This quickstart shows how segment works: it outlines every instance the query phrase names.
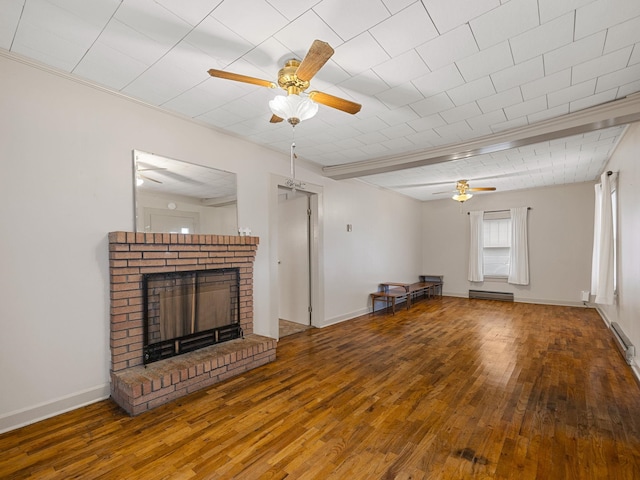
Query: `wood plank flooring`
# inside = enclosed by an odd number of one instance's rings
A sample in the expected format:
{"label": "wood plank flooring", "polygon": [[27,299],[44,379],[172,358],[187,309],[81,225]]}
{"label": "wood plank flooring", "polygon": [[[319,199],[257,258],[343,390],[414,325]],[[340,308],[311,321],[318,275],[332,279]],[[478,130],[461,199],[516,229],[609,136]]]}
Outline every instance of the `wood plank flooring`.
{"label": "wood plank flooring", "polygon": [[596,312],[590,309],[534,305],[446,297],[416,302],[410,311],[400,310],[394,315],[378,313],[322,329],[311,329],[280,341],[277,361],[132,419],[110,401],[103,401],[0,436],[0,478],[89,479],[621,479],[640,479],[640,388]]}

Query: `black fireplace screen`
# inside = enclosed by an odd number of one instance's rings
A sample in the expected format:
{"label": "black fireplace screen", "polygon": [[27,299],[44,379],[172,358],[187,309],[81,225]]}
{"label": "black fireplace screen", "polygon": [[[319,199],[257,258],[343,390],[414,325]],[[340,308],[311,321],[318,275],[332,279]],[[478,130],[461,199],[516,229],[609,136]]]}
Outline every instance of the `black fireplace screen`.
{"label": "black fireplace screen", "polygon": [[199,349],[211,345],[242,337],[242,332],[239,319],[239,273],[237,268],[194,271],[144,274],[143,281],[144,323],[144,364],[149,363]]}

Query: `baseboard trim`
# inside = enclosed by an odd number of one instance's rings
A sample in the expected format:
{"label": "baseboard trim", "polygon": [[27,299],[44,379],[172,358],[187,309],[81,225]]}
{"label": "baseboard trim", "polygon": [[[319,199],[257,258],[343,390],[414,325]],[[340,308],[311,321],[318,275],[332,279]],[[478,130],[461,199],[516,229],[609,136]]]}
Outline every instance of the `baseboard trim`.
{"label": "baseboard trim", "polygon": [[365,308],[357,310],[357,311],[331,318],[332,319],[326,319],[319,327],[321,328],[340,323],[349,320],[362,316],[366,314],[371,313],[369,308],[365,306]]}
{"label": "baseboard trim", "polygon": [[30,407],[14,411],[4,415],[0,416],[0,434],[53,417],[58,415],[105,399],[110,397],[110,384],[106,383],[95,387],[78,392],[47,402]]}

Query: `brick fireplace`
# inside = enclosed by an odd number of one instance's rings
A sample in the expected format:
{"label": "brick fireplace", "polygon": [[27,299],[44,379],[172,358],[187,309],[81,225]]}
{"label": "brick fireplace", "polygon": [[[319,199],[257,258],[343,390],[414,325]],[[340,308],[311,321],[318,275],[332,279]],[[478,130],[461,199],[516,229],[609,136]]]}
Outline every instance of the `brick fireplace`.
{"label": "brick fireplace", "polygon": [[[114,400],[131,415],[135,415],[274,360],[276,356],[276,340],[253,334],[253,265],[259,239],[255,237],[185,234],[110,232],[109,237],[110,275],[110,299],[111,395]],[[143,365],[143,274],[233,268],[239,271],[239,316],[243,337],[149,364]]]}

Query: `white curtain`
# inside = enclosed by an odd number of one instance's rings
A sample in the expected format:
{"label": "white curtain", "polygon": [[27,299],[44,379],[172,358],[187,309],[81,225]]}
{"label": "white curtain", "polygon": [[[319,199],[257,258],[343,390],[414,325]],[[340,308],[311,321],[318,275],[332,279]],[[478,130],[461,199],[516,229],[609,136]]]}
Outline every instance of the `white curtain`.
{"label": "white curtain", "polygon": [[594,244],[592,274],[592,293],[595,297],[595,303],[609,305],[614,304],[614,244],[612,190],[612,184],[616,179],[615,175],[609,176],[606,172],[601,175],[601,184],[596,186],[596,205],[594,217]]}
{"label": "white curtain", "polygon": [[483,238],[484,226],[483,220],[484,216],[484,211],[472,211],[470,214],[470,243],[468,280],[474,282],[481,282],[484,280],[483,273],[483,256],[484,242]]}
{"label": "white curtain", "polygon": [[529,280],[528,240],[527,225],[527,219],[528,207],[510,208],[511,222],[511,234],[510,263],[508,281],[509,284],[529,285]]}

